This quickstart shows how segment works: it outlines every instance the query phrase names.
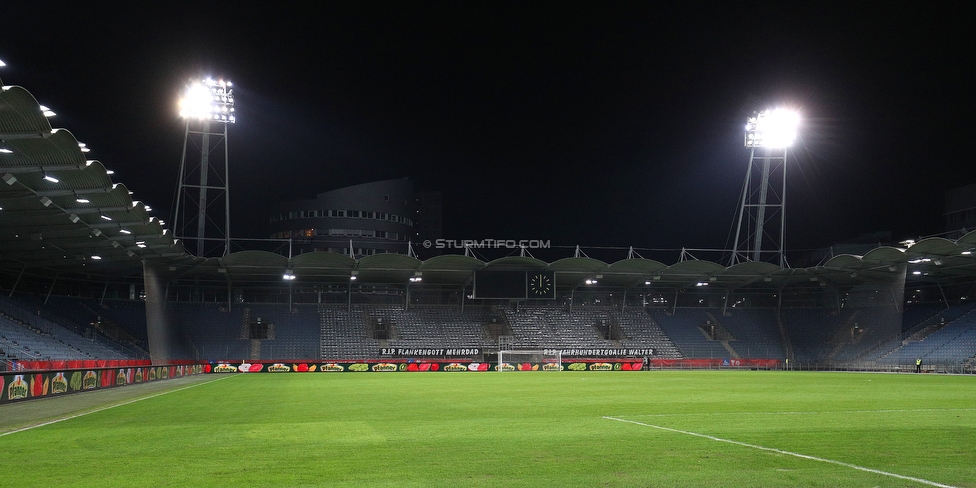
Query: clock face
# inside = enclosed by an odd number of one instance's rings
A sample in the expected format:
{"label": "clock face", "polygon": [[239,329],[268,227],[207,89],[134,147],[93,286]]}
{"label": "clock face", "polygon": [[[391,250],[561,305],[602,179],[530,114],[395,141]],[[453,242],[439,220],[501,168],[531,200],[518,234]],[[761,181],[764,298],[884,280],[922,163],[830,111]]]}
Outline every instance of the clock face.
{"label": "clock face", "polygon": [[548,275],[540,273],[531,277],[529,285],[530,291],[536,296],[548,296],[551,294],[552,286],[552,280]]}

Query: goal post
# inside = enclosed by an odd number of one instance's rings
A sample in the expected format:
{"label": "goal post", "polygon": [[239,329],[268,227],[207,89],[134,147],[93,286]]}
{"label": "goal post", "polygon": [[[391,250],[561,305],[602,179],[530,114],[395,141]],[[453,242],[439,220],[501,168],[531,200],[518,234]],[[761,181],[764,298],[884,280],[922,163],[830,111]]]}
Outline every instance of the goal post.
{"label": "goal post", "polygon": [[498,352],[498,363],[496,370],[501,372],[510,371],[563,371],[563,366],[560,350],[508,350],[500,349]]}

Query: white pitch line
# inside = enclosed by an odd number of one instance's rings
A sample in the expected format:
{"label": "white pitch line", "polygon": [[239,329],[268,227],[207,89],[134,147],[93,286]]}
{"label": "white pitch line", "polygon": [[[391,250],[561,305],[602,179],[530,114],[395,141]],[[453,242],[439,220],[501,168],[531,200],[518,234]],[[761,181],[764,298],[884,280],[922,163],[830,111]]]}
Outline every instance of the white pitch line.
{"label": "white pitch line", "polygon": [[607,416],[603,416],[602,418],[615,421],[634,424],[666,431],[683,434],[736,445],[787,455],[810,460],[833,464],[871,473],[878,474],[942,488],[958,488],[953,486],[913,477],[898,474],[874,469],[856,465],[839,461],[772,448],[717,437],[709,435],[639,422],[630,420]]}
{"label": "white pitch line", "polygon": [[99,408],[89,411],[37,424],[6,432],[0,432],[0,437],[9,435],[49,425],[80,417],[118,407],[153,398],[167,394],[185,390],[191,388],[207,384],[231,377],[226,376],[208,381],[187,386],[173,390],[166,391],[143,397],[138,398],[117,404]]}
{"label": "white pitch line", "polygon": [[826,414],[877,413],[900,413],[923,412],[941,412],[964,411],[976,411],[976,408],[933,408],[929,409],[888,409],[866,410],[845,410],[823,411],[782,411],[760,412],[702,412],[651,414],[641,414],[636,416],[643,417],[650,417],[709,416],[732,415],[787,415]]}

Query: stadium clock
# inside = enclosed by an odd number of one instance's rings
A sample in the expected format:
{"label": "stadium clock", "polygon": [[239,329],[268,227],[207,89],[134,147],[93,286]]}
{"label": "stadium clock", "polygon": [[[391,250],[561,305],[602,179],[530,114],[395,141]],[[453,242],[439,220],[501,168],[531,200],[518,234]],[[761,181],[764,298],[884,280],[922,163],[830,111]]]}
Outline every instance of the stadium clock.
{"label": "stadium clock", "polygon": [[549,275],[543,273],[539,273],[531,276],[529,283],[529,289],[533,295],[543,297],[550,296],[552,288],[552,281]]}

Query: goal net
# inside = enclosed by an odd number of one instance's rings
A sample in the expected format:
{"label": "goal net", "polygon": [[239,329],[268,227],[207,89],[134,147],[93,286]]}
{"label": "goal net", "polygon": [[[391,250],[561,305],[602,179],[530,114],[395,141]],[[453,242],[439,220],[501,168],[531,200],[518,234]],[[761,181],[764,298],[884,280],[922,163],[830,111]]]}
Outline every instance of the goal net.
{"label": "goal net", "polygon": [[497,371],[562,371],[563,368],[560,350],[499,350],[498,355],[498,360]]}

